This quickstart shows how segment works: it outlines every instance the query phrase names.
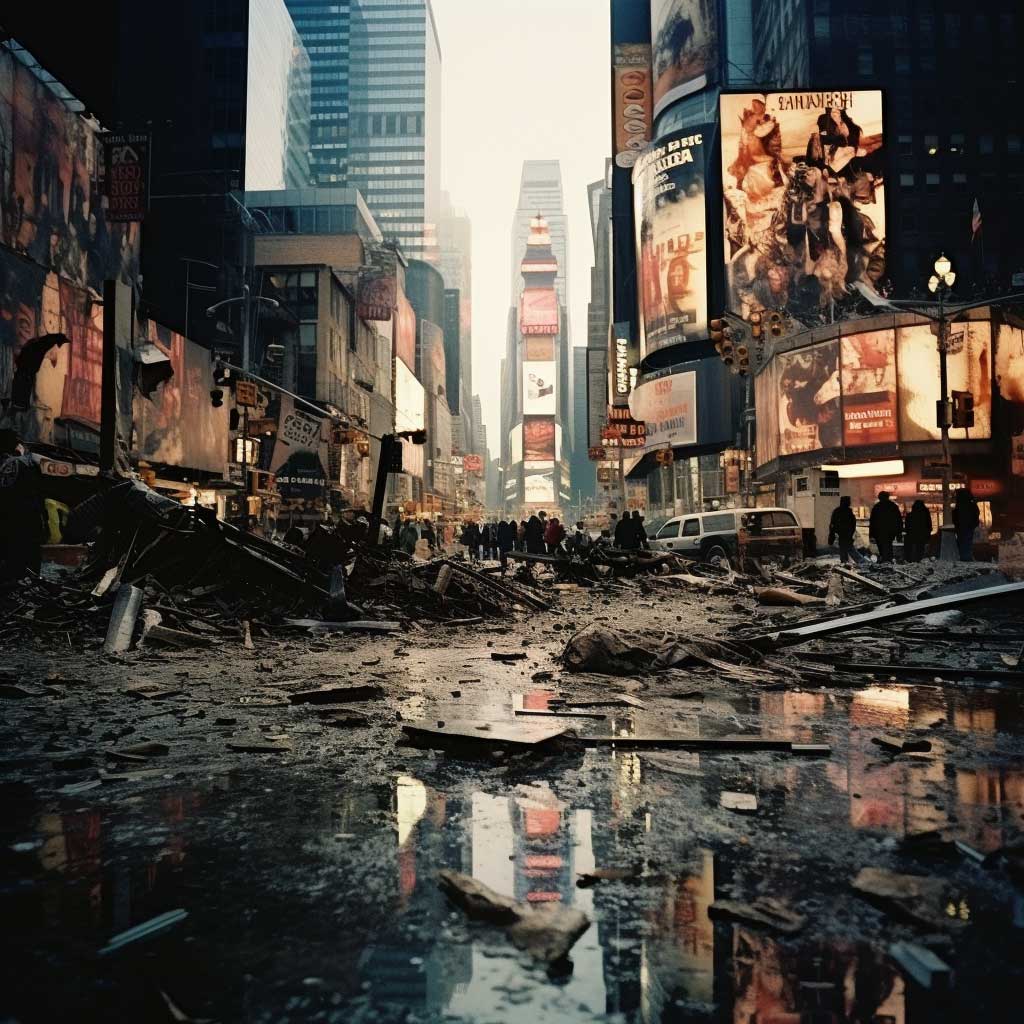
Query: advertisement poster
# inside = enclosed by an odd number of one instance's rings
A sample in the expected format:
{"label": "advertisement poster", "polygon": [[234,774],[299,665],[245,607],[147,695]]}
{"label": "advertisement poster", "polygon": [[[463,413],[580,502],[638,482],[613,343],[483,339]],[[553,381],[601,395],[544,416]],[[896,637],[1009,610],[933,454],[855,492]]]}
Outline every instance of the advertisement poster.
{"label": "advertisement poster", "polygon": [[530,361],[553,361],[555,357],[554,352],[554,340],[549,336],[529,336],[524,339],[524,359]]}
{"label": "advertisement poster", "polygon": [[754,387],[756,418],[756,465],[761,466],[773,461],[779,457],[779,412],[777,363],[773,359],[754,380]]}
{"label": "advertisement poster", "polygon": [[632,345],[631,326],[628,322],[615,323],[609,336],[610,352],[608,391],[613,405],[623,407],[628,405],[630,391],[635,384],[639,362],[639,346]]}
{"label": "advertisement poster", "polygon": [[821,315],[846,294],[847,286],[859,281],[874,287],[885,274],[884,133],[880,90],[721,94],[723,213],[728,309],[744,318],[753,310],[787,308],[799,316]]}
{"label": "advertisement poster", "polygon": [[523,424],[517,424],[510,432],[510,453],[512,465],[523,461]]}
{"label": "advertisement poster", "polygon": [[275,476],[278,489],[284,498],[310,500],[322,497],[327,484],[326,462],[327,448],[323,428],[324,420],[297,408],[290,396],[284,394],[281,398],[278,428],[270,469]]}
{"label": "advertisement poster", "polygon": [[896,442],[898,438],[895,335],[891,329],[844,336],[840,339],[843,422],[843,443],[847,446],[863,446]]}
{"label": "advertisement poster", "polygon": [[480,474],[483,470],[483,458],[478,454],[468,454],[463,457],[463,469],[465,473],[473,473]]}
{"label": "advertisement poster", "polygon": [[620,446],[626,448],[643,448],[646,440],[646,427],[643,422],[634,419],[628,407],[608,406],[606,410],[607,424],[601,431],[601,441],[613,447]]}
{"label": "advertisement poster", "polygon": [[646,448],[697,444],[696,387],[696,371],[688,371],[669,375],[641,383],[630,396],[630,410],[635,420],[642,420],[646,426]]}
{"label": "advertisement poster", "polygon": [[706,86],[718,63],[718,0],[651,0],[651,28],[655,118],[670,104]]}
{"label": "advertisement poster", "polygon": [[520,330],[523,335],[556,335],[558,330],[557,294],[553,287],[524,289],[520,301]]}
{"label": "advertisement poster", "polygon": [[554,464],[550,462],[528,462],[524,462],[524,498],[527,503],[550,503],[554,501]]}
{"label": "advertisement poster", "polygon": [[808,348],[779,355],[776,360],[778,376],[777,397],[779,432],[779,454],[784,456],[841,446],[842,440],[842,422],[840,412],[840,378],[838,364],[838,338]]}
{"label": "advertisement poster", "polygon": [[359,278],[357,312],[359,317],[368,321],[391,321],[397,302],[397,280],[395,272],[377,268],[364,271]]}
{"label": "advertisement poster", "polygon": [[419,430],[425,428],[425,390],[422,384],[402,360],[395,359],[395,422],[397,431]]}
{"label": "advertisement poster", "polygon": [[105,171],[104,192],[108,199],[106,218],[108,222],[135,222],[144,220],[148,209],[150,145],[149,133],[110,133],[102,136]]}
{"label": "advertisement poster", "polygon": [[523,361],[523,415],[556,415],[555,389],[555,362],[546,362]]}
{"label": "advertisement poster", "polygon": [[637,261],[640,277],[639,299],[640,351],[642,358],[655,351],[683,342],[707,338],[707,293],[704,132],[676,132],[662,138],[639,159],[633,171]]}
{"label": "advertisement poster", "polygon": [[558,457],[556,453],[555,422],[550,418],[524,418],[523,425],[523,456],[526,461],[537,461],[554,460]]}
{"label": "advertisement poster", "polygon": [[[937,339],[927,324],[897,328],[897,353],[900,439],[904,442],[940,440],[941,433],[936,421],[936,403],[940,397],[940,375]],[[969,429],[953,428],[948,433],[952,440],[991,438],[992,383],[991,370],[991,324],[986,320],[949,324],[947,363],[949,391],[967,391],[973,395],[975,426]]]}
{"label": "advertisement poster", "polygon": [[443,331],[436,325],[422,319],[419,323],[420,334],[422,381],[427,392],[433,396],[444,393],[446,385],[446,363]]}
{"label": "advertisement poster", "polygon": [[405,365],[411,371],[415,371],[416,325],[416,317],[412,306],[403,294],[398,294],[394,320],[394,353]]}
{"label": "advertisement poster", "polygon": [[1024,404],[1024,332],[1020,328],[1004,324],[998,326],[998,340],[995,356],[995,377],[999,393],[1005,401],[1017,404]]}
{"label": "advertisement poster", "polygon": [[632,167],[639,155],[650,142],[653,116],[651,58],[651,47],[645,44],[626,43],[615,45],[613,54],[614,122],[614,157],[616,166],[623,168]]}

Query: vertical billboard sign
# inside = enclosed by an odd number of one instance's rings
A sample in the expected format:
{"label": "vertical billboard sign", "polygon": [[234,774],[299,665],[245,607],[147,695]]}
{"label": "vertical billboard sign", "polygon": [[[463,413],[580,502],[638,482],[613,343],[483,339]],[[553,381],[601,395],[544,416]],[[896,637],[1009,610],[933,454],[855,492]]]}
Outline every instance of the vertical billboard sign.
{"label": "vertical billboard sign", "polygon": [[655,117],[674,102],[705,87],[713,80],[718,63],[718,0],[651,0],[651,35]]}
{"label": "vertical billboard sign", "polygon": [[103,146],[105,170],[104,192],[108,199],[106,219],[110,223],[141,221],[145,219],[148,206],[149,182],[150,138],[147,133],[111,133],[103,136]]}
{"label": "vertical billboard sign", "polygon": [[640,279],[639,312],[641,359],[659,349],[708,337],[705,193],[705,131],[686,130],[663,136],[640,157],[633,171],[637,265]]}
{"label": "vertical billboard sign", "polygon": [[842,442],[842,431],[840,377],[838,367],[839,345],[837,338],[821,344],[779,355],[776,359],[778,378],[777,397],[781,455],[786,456],[815,450],[839,447]]}
{"label": "vertical billboard sign", "polygon": [[817,315],[845,296],[848,285],[860,281],[874,288],[885,272],[884,131],[880,90],[721,94],[720,101],[724,242],[728,309],[744,318],[753,310],[786,308],[799,315]]}
{"label": "vertical billboard sign", "polygon": [[556,415],[555,382],[556,368],[554,362],[523,361],[523,415]]}
{"label": "vertical billboard sign", "polygon": [[[936,404],[940,397],[940,374],[937,338],[928,324],[897,328],[897,353],[900,439],[904,442],[938,440],[942,436],[936,421]],[[956,390],[969,392],[974,398],[974,426],[970,428],[952,428],[949,433],[953,440],[990,438],[992,405],[991,328],[988,320],[949,324],[947,353],[948,386],[950,392]]]}
{"label": "vertical billboard sign", "polygon": [[614,324],[611,336],[611,348],[609,364],[609,377],[608,388],[611,404],[620,408],[628,405],[630,393],[637,374],[638,354],[631,342],[630,324],[626,322]]}
{"label": "vertical billboard sign", "polygon": [[524,289],[520,302],[520,330],[523,335],[554,335],[558,333],[558,320],[557,297],[555,289],[550,287],[538,288],[529,287]]}
{"label": "vertical billboard sign", "polygon": [[411,371],[415,372],[416,358],[416,317],[413,307],[404,294],[398,293],[395,312],[393,333],[394,337],[394,353],[405,365]]}
{"label": "vertical billboard sign", "polygon": [[898,439],[895,339],[893,330],[882,330],[843,336],[840,341],[841,374],[843,419],[843,444],[850,447],[895,443]]}
{"label": "vertical billboard sign", "polygon": [[630,169],[650,142],[652,129],[652,95],[651,48],[648,44],[624,43],[614,45],[613,55],[614,119],[614,158],[616,166]]}

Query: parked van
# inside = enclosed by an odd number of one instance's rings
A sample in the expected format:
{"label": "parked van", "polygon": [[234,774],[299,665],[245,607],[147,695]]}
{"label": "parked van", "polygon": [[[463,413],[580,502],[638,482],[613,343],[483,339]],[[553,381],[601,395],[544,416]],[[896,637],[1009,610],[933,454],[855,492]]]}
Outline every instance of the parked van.
{"label": "parked van", "polygon": [[741,545],[744,556],[777,560],[798,559],[802,556],[802,535],[800,526],[791,510],[783,508],[744,508],[690,514],[671,518],[664,522],[649,537],[649,545],[653,550],[671,551],[692,559],[722,564],[738,561]]}

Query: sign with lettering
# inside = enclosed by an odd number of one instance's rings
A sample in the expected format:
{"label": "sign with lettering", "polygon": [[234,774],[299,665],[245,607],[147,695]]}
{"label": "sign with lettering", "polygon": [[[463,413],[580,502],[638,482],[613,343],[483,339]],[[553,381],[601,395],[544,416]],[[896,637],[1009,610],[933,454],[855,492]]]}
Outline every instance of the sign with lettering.
{"label": "sign with lettering", "polygon": [[103,138],[105,177],[104,192],[108,200],[106,219],[107,223],[140,221],[145,218],[148,206],[149,186],[150,138],[149,133],[107,133]]}

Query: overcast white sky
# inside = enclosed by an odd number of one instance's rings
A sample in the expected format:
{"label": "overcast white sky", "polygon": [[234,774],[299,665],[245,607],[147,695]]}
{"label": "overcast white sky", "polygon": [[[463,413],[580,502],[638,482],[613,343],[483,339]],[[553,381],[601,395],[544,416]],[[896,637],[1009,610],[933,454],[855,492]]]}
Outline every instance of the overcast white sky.
{"label": "overcast white sky", "polygon": [[492,458],[499,454],[500,393],[499,364],[504,353],[506,320],[510,299],[510,229],[517,198],[522,162],[527,159],[559,159],[570,231],[569,299],[572,343],[586,345],[586,313],[593,253],[586,193],[587,184],[601,178],[610,146],[610,99],[609,12],[608,0],[432,0],[442,51],[444,128],[442,186],[471,218],[473,230],[473,389],[481,398]]}

